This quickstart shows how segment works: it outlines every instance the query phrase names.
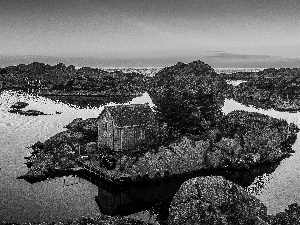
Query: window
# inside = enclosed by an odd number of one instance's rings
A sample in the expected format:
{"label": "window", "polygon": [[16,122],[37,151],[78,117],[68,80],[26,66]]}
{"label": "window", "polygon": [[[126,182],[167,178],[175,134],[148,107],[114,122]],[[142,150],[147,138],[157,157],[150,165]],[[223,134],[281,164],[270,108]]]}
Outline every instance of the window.
{"label": "window", "polygon": [[109,122],[105,121],[104,126],[104,131],[108,131],[108,123]]}

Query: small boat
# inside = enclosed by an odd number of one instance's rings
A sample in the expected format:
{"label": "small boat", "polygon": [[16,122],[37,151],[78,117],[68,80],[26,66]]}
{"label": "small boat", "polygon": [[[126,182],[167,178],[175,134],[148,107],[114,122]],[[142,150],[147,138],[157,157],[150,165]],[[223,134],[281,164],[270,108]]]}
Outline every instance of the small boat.
{"label": "small boat", "polygon": [[86,170],[82,167],[76,167],[71,170],[78,172],[80,171],[84,171]]}
{"label": "small boat", "polygon": [[61,166],[56,166],[56,168],[55,166],[53,170],[56,172],[61,171],[62,167],[61,169]]}

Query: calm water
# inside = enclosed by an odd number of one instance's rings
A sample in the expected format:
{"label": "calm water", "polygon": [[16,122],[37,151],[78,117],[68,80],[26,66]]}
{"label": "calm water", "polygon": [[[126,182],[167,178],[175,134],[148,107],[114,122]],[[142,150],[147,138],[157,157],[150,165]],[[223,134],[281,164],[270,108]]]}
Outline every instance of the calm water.
{"label": "calm water", "polygon": [[[52,179],[34,184],[27,183],[26,181],[15,179],[19,176],[26,173],[27,169],[24,163],[24,156],[29,155],[29,151],[26,147],[38,141],[44,141],[53,135],[65,129],[63,127],[75,118],[82,118],[97,117],[101,111],[103,107],[95,108],[88,108],[80,109],[79,107],[66,104],[45,98],[5,91],[0,94],[0,206],[0,220],[20,222],[33,221],[63,221],[73,219],[79,216],[93,216],[100,212],[94,200],[98,190],[96,186],[85,180],[70,176],[69,177]],[[291,157],[283,161],[272,174],[259,177],[254,181],[255,185],[250,186],[248,189],[266,204],[270,213],[281,211],[289,204],[295,202],[300,203],[300,191],[298,188],[300,184],[299,174],[300,168],[299,144],[298,140],[294,146],[295,154]],[[292,122],[297,122],[300,113],[291,114],[282,112],[259,110],[244,106],[231,100],[226,100],[223,110],[226,114],[235,109],[241,109],[249,111],[255,111],[278,118],[282,118]],[[8,113],[9,106],[18,101],[26,101],[30,105],[25,109],[32,109],[39,110],[52,115],[47,115],[35,117],[29,117]],[[141,97],[133,99],[130,103],[142,103],[149,102],[151,106],[153,105],[149,96],[146,94]],[[55,114],[56,110],[62,112],[61,114]]]}
{"label": "calm water", "polygon": [[[29,156],[29,149],[26,147],[31,145],[38,141],[44,141],[55,134],[64,130],[64,126],[76,118],[84,118],[97,117],[103,108],[103,106],[98,108],[87,108],[83,109],[77,106],[65,104],[41,97],[9,91],[0,93],[0,197],[0,220],[17,222],[36,221],[64,221],[73,219],[79,216],[92,216],[100,212],[94,198],[98,192],[98,188],[86,180],[71,176],[67,177],[52,179],[34,184],[31,184],[23,180],[15,179],[19,176],[26,173],[27,169],[25,163],[24,156]],[[24,101],[30,104],[25,108],[39,110],[50,115],[36,116],[24,116],[7,112],[11,105],[19,101]],[[133,99],[130,103],[140,103],[149,102],[150,106],[153,105],[149,96],[146,94],[141,97]],[[56,111],[63,112],[60,114],[55,114]],[[107,105],[114,105],[113,102]]]}

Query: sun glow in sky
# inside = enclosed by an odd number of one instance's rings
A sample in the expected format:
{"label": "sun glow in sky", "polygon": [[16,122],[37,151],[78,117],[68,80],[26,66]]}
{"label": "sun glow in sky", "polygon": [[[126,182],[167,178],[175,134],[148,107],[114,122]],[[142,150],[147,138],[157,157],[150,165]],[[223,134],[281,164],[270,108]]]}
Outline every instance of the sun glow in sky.
{"label": "sun glow in sky", "polygon": [[164,0],[50,0],[0,0],[0,55],[34,55],[115,58],[131,58],[195,57],[223,52],[237,54],[278,56],[288,58],[300,58],[300,0],[270,0],[266,1],[256,0]]}

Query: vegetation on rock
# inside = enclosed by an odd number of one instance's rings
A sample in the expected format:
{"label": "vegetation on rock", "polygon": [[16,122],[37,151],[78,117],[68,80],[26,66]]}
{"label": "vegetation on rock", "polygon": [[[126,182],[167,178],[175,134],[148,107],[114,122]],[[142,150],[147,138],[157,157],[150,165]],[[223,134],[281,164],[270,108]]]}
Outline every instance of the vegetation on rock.
{"label": "vegetation on rock", "polygon": [[189,64],[179,63],[171,67],[167,67],[157,73],[153,79],[151,91],[149,91],[155,105],[157,114],[160,121],[167,124],[171,134],[178,133],[185,135],[186,134],[199,134],[205,132],[211,127],[217,125],[221,117],[222,117],[221,108],[223,101],[222,92],[226,84],[225,80],[219,77],[210,66],[200,61],[196,61]]}

